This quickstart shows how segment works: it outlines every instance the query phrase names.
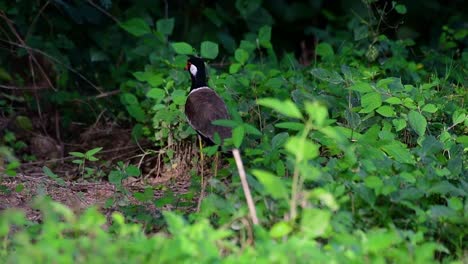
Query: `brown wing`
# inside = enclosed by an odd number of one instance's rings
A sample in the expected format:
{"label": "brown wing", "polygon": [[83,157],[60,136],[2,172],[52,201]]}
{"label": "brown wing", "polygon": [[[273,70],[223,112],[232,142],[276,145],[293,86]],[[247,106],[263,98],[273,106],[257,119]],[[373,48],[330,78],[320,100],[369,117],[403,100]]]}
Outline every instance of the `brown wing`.
{"label": "brown wing", "polygon": [[211,123],[215,120],[224,119],[230,119],[226,106],[223,100],[219,97],[217,93],[207,87],[208,88],[200,88],[194,91],[188,96],[185,107],[185,113],[191,126],[201,134],[212,141],[216,132],[217,132],[222,140],[231,137],[231,128],[228,127],[218,126]]}

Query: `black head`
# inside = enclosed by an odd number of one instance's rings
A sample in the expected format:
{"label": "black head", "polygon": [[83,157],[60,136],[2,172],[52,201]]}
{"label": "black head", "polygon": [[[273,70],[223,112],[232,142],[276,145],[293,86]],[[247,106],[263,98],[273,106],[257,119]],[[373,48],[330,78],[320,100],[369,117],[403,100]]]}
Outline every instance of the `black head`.
{"label": "black head", "polygon": [[198,57],[192,56],[190,56],[187,62],[187,64],[185,68],[190,73],[192,84],[191,89],[195,89],[203,86],[207,86],[206,81],[206,76],[205,63],[203,59]]}

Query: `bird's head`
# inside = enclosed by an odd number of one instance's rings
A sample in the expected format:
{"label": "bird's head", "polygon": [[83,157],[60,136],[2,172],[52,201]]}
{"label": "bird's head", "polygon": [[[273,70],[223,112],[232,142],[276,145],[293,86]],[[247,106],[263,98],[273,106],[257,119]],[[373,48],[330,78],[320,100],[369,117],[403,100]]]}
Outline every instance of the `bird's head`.
{"label": "bird's head", "polygon": [[192,89],[198,88],[204,86],[206,86],[206,77],[205,64],[203,59],[198,57],[192,56],[191,55],[187,61],[187,64],[185,68],[190,74],[192,82]]}

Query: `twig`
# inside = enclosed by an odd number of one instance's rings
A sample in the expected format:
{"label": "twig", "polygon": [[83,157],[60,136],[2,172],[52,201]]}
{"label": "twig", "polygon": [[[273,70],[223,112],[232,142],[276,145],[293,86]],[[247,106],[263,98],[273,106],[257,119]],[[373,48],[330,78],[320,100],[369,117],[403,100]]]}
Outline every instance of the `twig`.
{"label": "twig", "polygon": [[0,88],[10,90],[33,90],[46,89],[50,88],[47,86],[31,86],[19,87],[7,85],[1,85],[0,83]]}
{"label": "twig", "polygon": [[89,97],[88,99],[97,99],[104,98],[110,96],[115,95],[120,93],[120,90],[114,90],[112,91],[111,91],[103,93],[97,94],[99,95]]}
{"label": "twig", "polygon": [[88,0],[87,2],[101,12],[113,20],[115,23],[120,24],[120,22],[117,18],[113,16],[108,12],[102,8],[98,5],[93,2],[92,0]]}
{"label": "twig", "polygon": [[38,49],[33,48],[26,45],[20,44],[10,41],[2,39],[0,39],[0,41],[7,43],[11,45],[23,48],[29,51],[33,51],[44,56],[61,65],[77,75],[101,94],[103,94],[103,93],[100,88],[87,79],[86,77],[70,66],[64,63],[52,56]]}
{"label": "twig", "polygon": [[[31,51],[32,50],[27,49],[27,51],[31,59],[36,65],[43,76],[52,89],[56,91],[56,89],[52,82],[34,55]],[[22,46],[27,46],[26,44],[14,27],[13,22],[7,17],[3,11],[0,11],[0,17],[2,17],[6,22],[11,31],[15,36]]]}
{"label": "twig", "polygon": [[253,224],[257,225],[259,224],[259,220],[258,220],[255,207],[249,187],[246,177],[246,174],[244,169],[242,160],[238,149],[233,149],[232,152],[235,159],[242,185],[245,196],[248,206],[252,220]]}
{"label": "twig", "polygon": [[50,3],[50,0],[49,0],[42,6],[36,15],[33,20],[30,24],[31,25],[28,29],[26,34],[25,35],[24,39],[26,40],[28,39],[30,35],[33,30],[34,26],[36,23],[41,14],[42,14]]}

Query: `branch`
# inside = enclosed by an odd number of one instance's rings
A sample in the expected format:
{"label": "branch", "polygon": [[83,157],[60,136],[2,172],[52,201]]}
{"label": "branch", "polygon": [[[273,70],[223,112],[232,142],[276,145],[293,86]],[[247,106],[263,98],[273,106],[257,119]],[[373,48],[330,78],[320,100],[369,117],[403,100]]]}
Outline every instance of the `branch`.
{"label": "branch", "polygon": [[246,175],[243,165],[239,150],[237,149],[233,149],[232,152],[235,159],[239,174],[241,180],[242,186],[247,202],[253,224],[258,225],[259,221],[257,217],[256,210],[251,194],[249,186],[247,182]]}

